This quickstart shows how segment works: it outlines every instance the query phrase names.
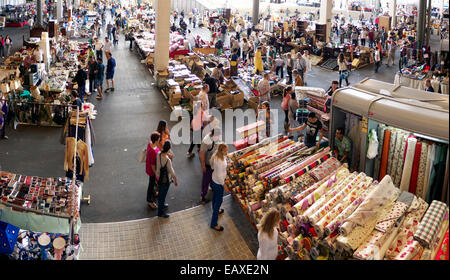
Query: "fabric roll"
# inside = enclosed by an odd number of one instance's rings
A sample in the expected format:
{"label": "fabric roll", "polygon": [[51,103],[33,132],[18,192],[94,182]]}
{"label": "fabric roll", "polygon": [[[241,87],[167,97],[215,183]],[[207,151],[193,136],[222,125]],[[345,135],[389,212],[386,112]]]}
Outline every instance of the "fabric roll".
{"label": "fabric roll", "polygon": [[[294,205],[299,202],[310,194],[318,188],[326,181],[332,177],[330,176],[334,176],[336,174],[330,174],[329,176],[325,178],[320,181],[315,183],[304,190],[298,194],[295,195],[292,199],[292,200],[294,203]],[[339,169],[335,172],[337,173],[341,170]],[[305,173],[308,174],[309,177],[309,173]]]}
{"label": "fabric roll", "polygon": [[345,186],[356,178],[357,174],[352,174],[346,178],[342,181],[336,184],[325,193],[301,215],[301,218],[303,222],[309,222],[308,217],[315,213],[316,212],[324,205]]}
{"label": "fabric roll", "polygon": [[373,230],[370,234],[365,240],[358,248],[353,255],[354,258],[361,260],[382,260],[387,249],[386,243],[390,243],[397,233],[397,229],[392,229],[389,233],[381,232],[377,230]]}
{"label": "fabric roll", "polygon": [[361,193],[360,197],[355,200],[349,205],[339,214],[325,227],[324,231],[325,235],[329,235],[333,232],[338,230],[338,229],[346,218],[350,216],[359,206],[364,200],[367,196],[373,190],[376,185],[375,183],[372,183],[368,188]]}
{"label": "fabric roll", "polygon": [[321,237],[326,234],[325,227],[330,223],[352,203],[359,198],[362,192],[371,184],[373,179],[369,177],[367,177],[357,185],[349,194],[345,196],[343,200],[335,206],[332,210],[327,212],[325,216],[318,221],[314,226],[317,233]]}
{"label": "fabric roll", "polygon": [[[372,178],[367,178],[364,173],[360,173],[352,182],[345,187],[331,199],[315,213],[312,216],[308,217],[309,221],[313,224],[315,229],[319,236],[322,236],[324,232],[324,227],[336,217],[340,213],[344,210],[346,206],[356,199],[357,194],[368,186],[372,183]],[[341,205],[338,207],[336,206]]]}
{"label": "fabric roll", "polygon": [[405,133],[402,137],[401,140],[400,148],[400,152],[401,153],[397,154],[398,160],[395,177],[394,182],[394,183],[398,188],[400,185],[400,183],[402,175],[404,163],[404,157],[406,149],[407,144],[407,140],[409,136],[409,135]]}
{"label": "fabric roll", "polygon": [[450,203],[448,199],[447,193],[449,190],[448,186],[449,184],[448,180],[449,176],[449,167],[450,163],[449,160],[450,152],[448,146],[446,154],[447,152],[445,163],[446,161],[445,166],[443,185],[443,189],[442,193],[441,200],[442,201],[447,203],[447,205]]}
{"label": "fabric roll", "polygon": [[304,213],[309,210],[309,208],[322,198],[323,195],[337,185],[340,185],[341,183],[351,179],[348,177],[352,177],[356,176],[355,174],[349,175],[348,169],[343,169],[339,171],[327,181],[306,197],[294,205],[294,207],[297,211],[297,213],[303,216]]}
{"label": "fabric roll", "polygon": [[375,227],[375,229],[381,232],[385,233],[390,231],[394,226],[394,225],[398,219],[402,217],[409,207],[408,205],[400,201],[396,201],[394,205],[391,210],[382,217],[380,219],[377,223]]}
{"label": "fabric roll", "polygon": [[391,177],[395,186],[395,180],[396,172],[400,155],[401,148],[404,132],[400,130],[398,130],[396,134],[395,146],[394,149],[392,161],[392,166],[389,172],[388,173]]}
{"label": "fabric roll", "polygon": [[418,179],[419,167],[421,154],[422,144],[421,142],[417,142],[416,145],[414,156],[414,160],[412,168],[410,183],[410,187],[409,192],[413,194],[416,194],[417,183]]}
{"label": "fabric roll", "polygon": [[401,178],[400,189],[403,191],[409,191],[412,169],[414,161],[414,156],[416,147],[417,139],[413,137],[409,137],[411,138],[408,138],[408,142],[405,159],[404,165]]}
{"label": "fabric roll", "polygon": [[428,207],[428,205],[423,199],[418,197],[414,197],[414,199],[410,207],[407,211],[406,215],[400,227],[399,225],[398,233],[394,239],[390,243],[389,247],[385,255],[386,258],[392,260],[396,258],[407,244],[409,241],[413,241],[414,232],[415,232],[420,222]]}
{"label": "fabric roll", "polygon": [[379,210],[383,207],[392,202],[399,196],[400,192],[394,185],[390,176],[386,175],[383,179],[367,197],[361,204],[344,222],[340,228],[339,233],[346,237],[357,226],[362,227],[371,220],[373,216],[379,214]]}
{"label": "fabric roll", "polygon": [[427,196],[430,185],[430,181],[431,169],[432,171],[435,156],[436,144],[432,144],[429,148],[428,150],[427,157],[427,162],[425,171],[424,186],[423,192],[421,198],[425,200],[426,200],[426,196]]}
{"label": "fabric roll", "polygon": [[435,260],[449,260],[449,230],[447,229],[444,239],[436,255]]}
{"label": "fabric roll", "polygon": [[322,246],[329,248],[331,253],[336,253],[336,246],[335,242],[338,236],[338,231],[335,231],[326,237],[320,242]]}
{"label": "fabric roll", "polygon": [[394,260],[419,260],[423,251],[423,247],[418,242],[414,240],[409,240],[406,244],[396,257],[395,256]]}
{"label": "fabric roll", "polygon": [[310,231],[309,232],[310,228],[310,225],[306,223],[302,223],[299,228],[299,233],[303,236],[308,236]]}
{"label": "fabric roll", "polygon": [[382,124],[379,124],[377,130],[377,134],[379,137],[378,153],[375,159],[374,170],[374,177],[373,175],[374,180],[378,180],[379,179],[379,175],[380,169],[381,159],[384,143],[384,136],[386,128],[386,126]]}
{"label": "fabric roll", "polygon": [[311,176],[317,180],[318,181],[324,178],[333,172],[340,166],[340,162],[334,157],[331,157],[320,165],[309,172]]}
{"label": "fabric roll", "polygon": [[446,216],[440,228],[439,232],[435,238],[432,242],[431,249],[431,253],[430,260],[436,259],[435,258],[438,252],[445,237],[446,232],[448,231],[449,226],[448,213],[448,209],[446,215]]}
{"label": "fabric roll", "polygon": [[381,159],[379,175],[379,180],[382,180],[386,174],[388,161],[389,155],[389,150],[391,131],[387,129],[385,131],[383,147]]}
{"label": "fabric roll", "polygon": [[448,210],[448,208],[446,204],[437,200],[433,200],[429,208],[425,214],[416,231],[414,234],[414,239],[418,241],[422,246],[426,248],[430,248],[431,243],[440,229],[442,223]]}
{"label": "fabric roll", "polygon": [[428,150],[428,144],[424,142],[422,142],[418,171],[417,181],[416,192],[415,194],[420,197],[422,197],[424,186],[425,175],[426,165]]}
{"label": "fabric roll", "polygon": [[293,218],[291,214],[289,213],[291,212],[287,212],[286,215],[286,219],[290,225],[294,225],[295,223]]}
{"label": "fabric roll", "polygon": [[388,161],[387,165],[386,174],[388,174],[392,177],[393,162],[395,153],[394,154],[395,151],[397,136],[399,133],[396,129],[392,129],[391,132],[389,147]]}

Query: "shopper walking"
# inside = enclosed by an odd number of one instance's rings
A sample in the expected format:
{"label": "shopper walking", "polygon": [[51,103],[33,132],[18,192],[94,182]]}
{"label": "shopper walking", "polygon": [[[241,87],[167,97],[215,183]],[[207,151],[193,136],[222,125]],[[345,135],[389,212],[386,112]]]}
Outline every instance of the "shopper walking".
{"label": "shopper walking", "polygon": [[259,101],[260,105],[265,101],[269,101],[269,103],[271,98],[270,93],[270,88],[269,77],[269,73],[264,73],[264,78],[258,84],[257,91],[258,89],[259,95]]}
{"label": "shopper walking", "polygon": [[[106,55],[107,60],[106,75],[106,80],[107,88],[105,91],[105,92],[114,91],[114,75],[115,71],[116,63],[115,59],[113,58],[111,52],[107,52]],[[111,83],[111,88],[110,85],[110,81]]]}
{"label": "shopper walking", "polygon": [[342,81],[344,78],[348,87],[349,85],[349,80],[348,82],[349,73],[347,64],[348,64],[347,60],[345,58],[343,53],[340,53],[337,61],[339,69],[339,87],[343,86],[342,85]]}
{"label": "shopper walking", "polygon": [[0,55],[3,59],[5,55],[5,39],[2,34],[1,36],[0,34]]}
{"label": "shopper walking", "polygon": [[286,69],[287,67],[288,80],[287,84],[291,85],[293,81],[292,72],[294,68],[294,59],[293,61],[291,53],[288,53],[287,56],[287,64]]}
{"label": "shopper walking", "polygon": [[305,67],[303,76],[303,80],[304,86],[307,86],[307,73],[311,71],[312,69],[312,64],[310,59],[309,52],[308,50],[305,50],[303,56],[302,56],[305,61]]}
{"label": "shopper walking", "polygon": [[224,212],[224,209],[220,209],[223,201],[224,186],[225,180],[227,173],[227,164],[226,157],[228,152],[228,148],[226,144],[220,142],[216,151],[211,158],[211,165],[214,170],[212,174],[211,186],[213,191],[212,206],[212,210],[213,210],[210,227],[217,231],[223,231],[225,227],[218,225],[218,216]]}
{"label": "shopper walking", "polygon": [[8,114],[9,110],[8,105],[6,99],[0,98],[0,139],[8,139],[8,136],[6,136],[6,121]]}
{"label": "shopper walking", "polygon": [[95,83],[95,78],[96,74],[95,71],[97,67],[97,63],[94,56],[90,56],[89,59],[88,69],[89,87],[89,92],[92,93],[93,93],[96,88]]}
{"label": "shopper walking", "polygon": [[12,44],[12,41],[10,37],[9,36],[8,34],[5,38],[6,55],[8,57],[10,56],[10,52]]}
{"label": "shopper walking", "polygon": [[289,86],[283,90],[283,97],[282,101],[281,106],[285,114],[284,124],[284,128],[286,132],[287,131],[289,127],[288,108],[289,110],[289,101],[291,98],[292,86]]}
{"label": "shopper walking", "polygon": [[[191,142],[187,155],[188,159],[196,155],[192,152],[196,144],[195,143],[196,138],[201,137],[201,133],[205,122],[207,119],[207,117],[202,109],[201,102],[198,101],[194,102],[193,116],[191,122],[192,139]],[[200,150],[201,144],[202,143],[197,143],[198,150]]]}
{"label": "shopper walking", "polygon": [[395,60],[396,44],[394,40],[390,39],[389,39],[386,44],[387,44],[387,60],[386,64],[387,66],[391,66],[390,64],[392,61],[392,66],[395,65]]}
{"label": "shopper walking", "polygon": [[259,248],[257,254],[257,260],[275,260],[278,254],[278,232],[277,227],[281,220],[280,214],[277,209],[272,209],[264,215],[258,227],[258,236]]}
{"label": "shopper walking", "polygon": [[101,56],[97,58],[97,64],[95,72],[95,85],[98,94],[96,98],[100,100],[101,99],[103,98],[102,94],[103,90],[103,83],[105,67],[103,63],[102,62]]}
{"label": "shopper walking", "polygon": [[169,188],[170,184],[174,181],[175,186],[178,186],[178,181],[170,159],[169,152],[171,149],[171,144],[170,140],[166,140],[163,145],[162,150],[158,153],[157,157],[156,166],[156,170],[155,174],[158,179],[158,213],[158,217],[168,218],[170,215],[164,211],[168,208],[168,204],[165,203],[165,199],[167,195]]}
{"label": "shopper walking", "polygon": [[200,204],[204,205],[208,202],[206,198],[208,191],[212,178],[212,170],[210,161],[211,157],[215,152],[217,148],[217,142],[219,141],[221,132],[220,128],[216,127],[213,127],[210,133],[203,138],[200,150],[200,160],[202,168],[202,180],[201,199]]}
{"label": "shopper walking", "polygon": [[103,44],[99,38],[96,38],[96,40],[94,46],[95,47],[97,60],[100,59],[102,62],[103,58],[102,60],[103,50]]}
{"label": "shopper walking", "polygon": [[255,71],[257,75],[258,75],[264,71],[263,65],[262,54],[262,49],[259,45],[256,50],[254,59]]}
{"label": "shopper walking", "polygon": [[378,46],[377,46],[375,50],[374,58],[375,62],[375,73],[378,73],[378,70],[380,66],[381,62],[381,54],[379,49]]}
{"label": "shopper walking", "polygon": [[296,99],[295,93],[292,89],[292,86],[289,90],[289,87],[287,93],[291,95],[288,102],[288,121],[289,125],[288,134],[289,138],[293,138],[294,137],[293,133],[291,133],[290,129],[298,127],[298,123],[296,119],[296,113],[300,106],[299,105],[297,100]]}
{"label": "shopper walking", "polygon": [[156,184],[156,164],[157,156],[160,151],[156,144],[160,141],[160,134],[156,131],[151,134],[150,139],[147,146],[146,167],[146,172],[149,177],[149,183],[147,191],[147,205],[153,209],[157,209],[157,205],[155,204],[156,196],[156,192],[155,188]]}
{"label": "shopper walking", "polygon": [[103,49],[106,57],[107,53],[111,53],[112,43],[107,37],[105,37],[105,41]]}
{"label": "shopper walking", "polygon": [[86,72],[85,71],[80,64],[79,66],[78,64],[78,70],[73,80],[75,82],[76,82],[78,87],[77,88],[78,95],[82,101],[84,101],[85,91],[85,87],[87,76]]}
{"label": "shopper walking", "polygon": [[112,30],[113,26],[110,21],[107,25],[107,38],[110,40],[112,40]]}

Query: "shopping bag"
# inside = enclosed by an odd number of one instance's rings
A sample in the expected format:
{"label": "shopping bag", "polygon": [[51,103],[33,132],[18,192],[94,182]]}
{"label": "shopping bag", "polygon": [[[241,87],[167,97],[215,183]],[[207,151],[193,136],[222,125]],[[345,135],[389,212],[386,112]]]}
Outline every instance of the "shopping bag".
{"label": "shopping bag", "polygon": [[144,148],[140,153],[138,159],[138,160],[140,163],[144,163],[146,162],[147,154],[147,148]]}

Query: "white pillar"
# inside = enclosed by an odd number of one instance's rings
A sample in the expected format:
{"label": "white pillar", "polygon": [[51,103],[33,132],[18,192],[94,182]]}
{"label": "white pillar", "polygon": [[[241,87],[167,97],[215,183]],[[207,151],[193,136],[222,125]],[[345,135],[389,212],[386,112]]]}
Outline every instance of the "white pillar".
{"label": "white pillar", "polygon": [[63,0],[57,0],[56,7],[56,18],[57,22],[62,22],[63,20]]}
{"label": "white pillar", "polygon": [[391,7],[392,13],[392,28],[395,28],[397,25],[397,0],[393,0],[392,5],[392,9]]}
{"label": "white pillar", "polygon": [[332,10],[333,6],[333,0],[321,0],[320,12],[320,16],[319,23],[322,24],[326,24],[326,42],[328,43],[330,39],[331,29]]}
{"label": "white pillar", "polygon": [[155,28],[156,32],[155,37],[155,71],[163,71],[168,67],[169,57],[170,26],[171,0],[157,0],[155,4],[156,17]]}
{"label": "white pillar", "polygon": [[258,25],[259,15],[259,0],[253,0],[252,15],[252,21],[253,27],[256,27],[257,23]]}
{"label": "white pillar", "polygon": [[37,5],[36,10],[37,25],[39,26],[43,26],[43,0],[37,0],[36,5]]}

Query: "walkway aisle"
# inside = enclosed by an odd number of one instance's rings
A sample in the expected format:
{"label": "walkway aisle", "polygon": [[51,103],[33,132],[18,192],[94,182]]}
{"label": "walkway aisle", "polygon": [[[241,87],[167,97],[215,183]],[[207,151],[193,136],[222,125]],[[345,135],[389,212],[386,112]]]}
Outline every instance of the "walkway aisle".
{"label": "walkway aisle", "polygon": [[[225,213],[219,219],[219,223],[225,226],[225,232],[217,232],[209,228],[208,222],[211,216],[211,207],[198,206],[190,209],[173,213],[169,219],[153,218],[117,223],[84,223],[80,231],[81,238],[84,250],[80,255],[80,259],[87,260],[113,259],[150,260],[171,260],[182,259],[193,260],[198,259],[205,260],[248,260],[255,259],[254,255],[247,245],[245,239],[239,232],[241,225],[235,223],[228,213],[235,203],[229,195],[224,200]],[[256,246],[252,246],[254,251]]]}

